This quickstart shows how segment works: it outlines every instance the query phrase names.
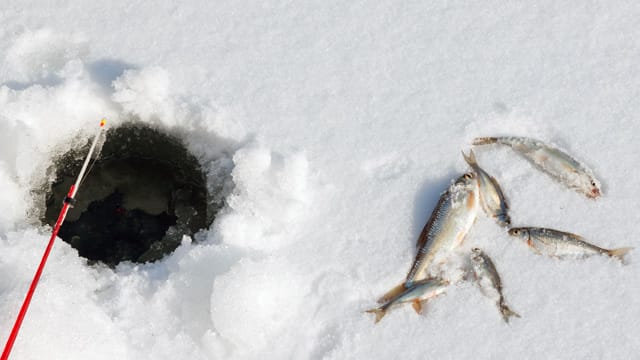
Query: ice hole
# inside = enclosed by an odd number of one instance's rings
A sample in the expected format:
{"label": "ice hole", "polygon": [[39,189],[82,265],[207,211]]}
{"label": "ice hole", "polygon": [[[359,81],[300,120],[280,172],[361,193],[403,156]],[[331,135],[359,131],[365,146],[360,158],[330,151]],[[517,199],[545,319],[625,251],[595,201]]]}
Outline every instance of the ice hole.
{"label": "ice hole", "polygon": [[[100,153],[80,188],[74,207],[70,210],[58,236],[78,250],[80,256],[113,266],[123,261],[129,261],[141,263],[155,261],[170,253],[179,246],[183,235],[192,235],[204,228],[211,222],[213,216],[208,216],[206,178],[197,159],[187,151],[179,139],[143,124],[132,122],[108,130]],[[64,198],[79,171],[88,148],[88,145],[67,152],[55,161],[55,179],[47,195],[45,221],[51,225],[55,223]]]}

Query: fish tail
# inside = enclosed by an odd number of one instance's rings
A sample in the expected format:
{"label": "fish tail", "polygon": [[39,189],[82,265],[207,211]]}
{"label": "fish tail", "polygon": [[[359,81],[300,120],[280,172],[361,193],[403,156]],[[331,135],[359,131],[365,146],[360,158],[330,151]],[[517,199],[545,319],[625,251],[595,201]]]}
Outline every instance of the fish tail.
{"label": "fish tail", "polygon": [[377,300],[377,303],[381,304],[386,303],[393,299],[394,299],[406,290],[406,286],[404,285],[407,283],[401,283],[390,290]]}
{"label": "fish tail", "polygon": [[498,219],[500,223],[502,226],[507,227],[511,225],[511,220],[510,216],[506,213],[502,213],[498,215]]}
{"label": "fish tail", "polygon": [[506,304],[502,303],[498,306],[500,307],[500,311],[504,321],[508,323],[510,318],[513,316],[518,318],[522,317],[519,314],[509,308]]}
{"label": "fish tail", "polygon": [[474,153],[471,149],[469,155],[466,155],[463,150],[462,153],[463,157],[468,164],[472,167],[477,166],[477,161]]}
{"label": "fish tail", "polygon": [[375,319],[374,322],[377,324],[386,314],[386,310],[384,310],[380,308],[373,308],[375,309],[366,310],[366,313],[372,313],[375,315]]}
{"label": "fish tail", "polygon": [[608,249],[607,253],[610,257],[614,257],[621,261],[624,261],[624,257],[627,253],[633,249],[633,247],[622,247],[624,248],[620,248],[609,250]]}
{"label": "fish tail", "polygon": [[493,144],[498,142],[500,140],[496,137],[477,137],[479,138],[475,138],[472,143],[474,145],[480,145]]}

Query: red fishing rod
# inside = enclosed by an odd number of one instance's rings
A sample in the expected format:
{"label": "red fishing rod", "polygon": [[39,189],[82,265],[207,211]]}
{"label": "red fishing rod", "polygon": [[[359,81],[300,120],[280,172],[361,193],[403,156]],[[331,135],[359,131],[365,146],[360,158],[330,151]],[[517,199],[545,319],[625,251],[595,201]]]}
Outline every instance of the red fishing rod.
{"label": "red fishing rod", "polygon": [[97,143],[106,123],[106,119],[102,119],[100,123],[100,128],[94,138],[88,154],[85,160],[82,168],[75,183],[71,186],[67,195],[64,200],[63,206],[56,222],[50,239],[34,277],[29,288],[21,308],[11,332],[4,349],[0,360],[8,360],[9,356],[34,293],[56,238],[61,226],[64,221],[68,211],[75,201],[74,200],[80,186]]}

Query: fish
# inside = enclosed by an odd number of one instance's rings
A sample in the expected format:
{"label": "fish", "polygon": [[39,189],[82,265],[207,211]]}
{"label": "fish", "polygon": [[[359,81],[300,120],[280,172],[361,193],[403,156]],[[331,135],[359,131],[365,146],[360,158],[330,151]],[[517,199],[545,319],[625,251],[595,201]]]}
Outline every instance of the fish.
{"label": "fish", "polygon": [[471,261],[472,272],[479,288],[484,295],[495,302],[499,310],[504,321],[508,323],[511,317],[516,317],[520,318],[520,315],[507,306],[502,291],[502,286],[501,279],[494,264],[488,255],[478,248],[472,248]]}
{"label": "fish", "polygon": [[542,255],[559,258],[566,257],[586,257],[594,255],[605,255],[623,261],[626,254],[634,248],[632,247],[625,247],[614,249],[605,249],[589,243],[582,237],[575,234],[547,228],[525,227],[520,227],[516,228],[512,228],[508,231],[509,235],[520,238],[525,241],[530,248],[536,253]]}
{"label": "fish", "polygon": [[596,199],[602,195],[601,185],[592,172],[588,167],[565,152],[557,148],[535,139],[524,137],[480,137],[473,140],[473,145],[500,144],[509,146],[523,156],[538,168],[569,188],[583,194],[589,198]]}
{"label": "fish", "polygon": [[428,272],[435,261],[447,256],[453,250],[462,244],[476,220],[479,206],[479,197],[478,184],[475,173],[466,173],[461,176],[441,195],[437,204],[418,238],[416,246],[418,251],[415,259],[405,280],[407,284],[428,277]]}
{"label": "fish", "polygon": [[373,313],[375,316],[375,323],[378,323],[386,314],[390,309],[398,306],[404,303],[411,303],[413,308],[418,314],[422,314],[423,303],[444,293],[450,281],[439,278],[428,278],[414,282],[400,293],[390,299],[380,307],[366,310],[367,313]]}
{"label": "fish", "polygon": [[443,262],[453,249],[461,245],[472,226],[476,220],[479,206],[478,183],[474,172],[464,174],[458,178],[450,186],[440,197],[438,202],[420,235],[416,244],[417,254],[404,282],[393,288],[379,299],[377,303],[385,303],[402,293],[415,282],[431,276],[432,265]]}
{"label": "fish", "polygon": [[509,207],[500,186],[496,179],[483,170],[478,164],[473,150],[471,150],[468,156],[463,152],[462,154],[465,160],[476,174],[479,187],[479,192],[480,202],[485,213],[496,220],[498,224],[504,227],[510,226],[511,220],[508,213]]}

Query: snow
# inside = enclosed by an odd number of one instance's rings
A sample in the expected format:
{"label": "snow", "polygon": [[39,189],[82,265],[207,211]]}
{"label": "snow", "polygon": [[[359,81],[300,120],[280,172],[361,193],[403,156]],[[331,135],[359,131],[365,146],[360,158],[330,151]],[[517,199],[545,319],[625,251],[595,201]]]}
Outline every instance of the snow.
{"label": "snow", "polygon": [[252,250],[270,251],[283,247],[297,240],[292,237],[282,237],[279,233],[290,231],[300,213],[304,211],[310,201],[311,193],[307,188],[308,172],[308,163],[303,153],[296,153],[284,155],[256,145],[252,143],[237,151],[233,157],[234,166],[232,176],[235,187],[233,192],[227,199],[228,207],[217,224],[217,229],[226,243]]}
{"label": "snow", "polygon": [[226,204],[219,217],[197,241],[187,238],[172,255],[154,264],[121,264],[115,269],[88,265],[67,243],[57,241],[11,356],[16,359],[62,359],[383,358],[634,358],[638,352],[640,269],[634,250],[625,265],[604,257],[562,261],[538,256],[481,214],[461,254],[478,245],[492,258],[502,278],[507,304],[522,316],[505,326],[494,304],[469,283],[460,283],[429,303],[420,317],[408,306],[391,311],[377,326],[364,310],[376,306],[375,300],[404,277],[414,256],[415,241],[440,194],[456,176],[468,169],[460,153],[475,136],[506,135],[530,136],[556,144],[587,164],[603,183],[603,197],[595,202],[561,186],[506,147],[476,147],[479,165],[499,180],[510,203],[513,226],[544,226],[577,233],[603,247],[637,246],[638,154],[640,74],[637,69],[640,6],[635,2],[479,2],[311,1],[307,2],[199,1],[115,1],[93,4],[7,1],[0,12],[0,181],[0,338],[6,339],[51,230],[37,221],[44,199],[35,190],[50,180],[50,159],[90,137],[102,116],[114,127],[131,116],[182,138],[207,170],[209,184],[219,183],[218,165],[232,168]]}

